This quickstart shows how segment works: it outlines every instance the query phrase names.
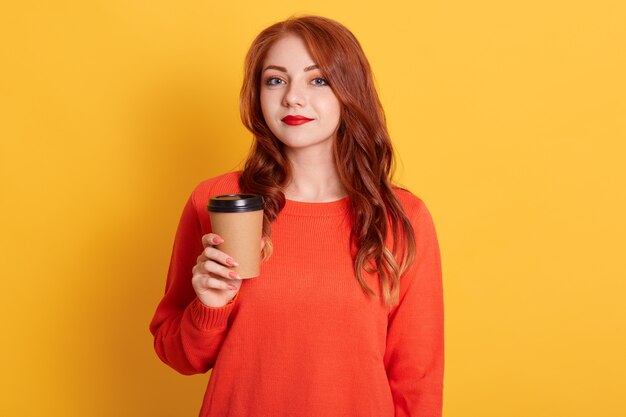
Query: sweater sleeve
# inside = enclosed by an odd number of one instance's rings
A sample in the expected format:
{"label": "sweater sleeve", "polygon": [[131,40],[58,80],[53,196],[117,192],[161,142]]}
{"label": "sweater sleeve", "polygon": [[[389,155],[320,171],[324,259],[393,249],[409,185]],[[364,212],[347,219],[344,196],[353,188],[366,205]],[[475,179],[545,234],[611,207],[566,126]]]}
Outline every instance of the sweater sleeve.
{"label": "sweater sleeve", "polygon": [[149,328],[154,337],[154,348],[160,359],[174,369],[183,374],[205,373],[212,368],[228,329],[228,319],[239,293],[225,306],[217,308],[204,305],[197,297],[191,283],[192,269],[203,250],[201,225],[195,207],[192,193],[183,210],[175,237],[167,277],[165,293],[156,310]]}
{"label": "sweater sleeve", "polygon": [[444,354],[443,289],[440,253],[435,228],[430,213],[424,204],[420,199],[415,218],[411,220],[415,232],[416,244],[416,257],[414,263],[401,280],[399,303],[389,312],[388,329],[384,362],[394,402],[395,417],[442,417]]}

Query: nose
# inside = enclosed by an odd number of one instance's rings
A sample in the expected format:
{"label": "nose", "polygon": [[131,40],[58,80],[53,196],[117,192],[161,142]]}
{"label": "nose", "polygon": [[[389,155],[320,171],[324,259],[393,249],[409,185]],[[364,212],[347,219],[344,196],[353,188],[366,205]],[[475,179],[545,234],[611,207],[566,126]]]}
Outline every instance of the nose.
{"label": "nose", "polygon": [[287,107],[302,106],[306,104],[305,92],[302,87],[299,86],[295,83],[290,83],[285,91],[283,99],[283,105]]}

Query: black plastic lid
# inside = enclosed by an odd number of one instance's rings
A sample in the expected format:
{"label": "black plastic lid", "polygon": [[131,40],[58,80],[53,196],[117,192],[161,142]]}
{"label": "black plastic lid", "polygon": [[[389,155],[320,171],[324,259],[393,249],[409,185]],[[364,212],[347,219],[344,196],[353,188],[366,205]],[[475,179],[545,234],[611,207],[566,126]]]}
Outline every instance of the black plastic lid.
{"label": "black plastic lid", "polygon": [[211,197],[207,208],[209,212],[218,212],[231,213],[255,211],[264,209],[264,201],[261,196],[249,194],[225,194]]}

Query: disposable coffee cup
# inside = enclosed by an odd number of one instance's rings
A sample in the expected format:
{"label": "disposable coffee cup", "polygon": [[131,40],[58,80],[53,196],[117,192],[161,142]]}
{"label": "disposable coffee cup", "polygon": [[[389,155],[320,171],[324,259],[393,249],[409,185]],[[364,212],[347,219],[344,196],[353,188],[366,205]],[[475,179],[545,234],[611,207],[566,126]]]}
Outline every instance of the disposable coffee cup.
{"label": "disposable coffee cup", "polygon": [[225,240],[218,246],[219,250],[227,254],[240,264],[236,267],[230,267],[242,278],[249,278],[258,277],[260,273],[261,249],[261,243],[263,223],[264,203],[262,196],[248,194],[225,194],[209,198],[208,209],[213,233],[215,233]]}

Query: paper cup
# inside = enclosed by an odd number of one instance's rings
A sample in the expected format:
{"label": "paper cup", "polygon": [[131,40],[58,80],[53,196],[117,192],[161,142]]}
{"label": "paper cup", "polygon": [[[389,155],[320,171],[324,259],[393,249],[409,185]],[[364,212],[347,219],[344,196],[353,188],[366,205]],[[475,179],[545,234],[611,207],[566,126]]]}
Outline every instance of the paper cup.
{"label": "paper cup", "polygon": [[240,264],[236,267],[229,267],[242,278],[249,278],[258,277],[260,273],[261,249],[261,243],[263,223],[264,204],[262,196],[248,194],[228,194],[211,197],[207,206],[210,216],[212,231],[224,239],[224,242],[218,245],[218,249],[227,254]]}

